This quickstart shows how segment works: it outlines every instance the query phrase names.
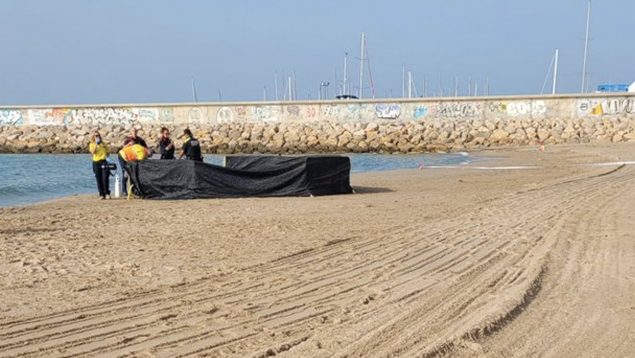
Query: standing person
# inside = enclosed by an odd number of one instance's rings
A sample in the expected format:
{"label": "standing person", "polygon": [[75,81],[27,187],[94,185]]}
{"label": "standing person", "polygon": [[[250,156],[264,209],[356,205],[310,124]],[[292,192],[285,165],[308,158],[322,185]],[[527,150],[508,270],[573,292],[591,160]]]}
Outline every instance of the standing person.
{"label": "standing person", "polygon": [[131,127],[130,135],[124,140],[124,147],[128,140],[132,140],[135,144],[138,144],[146,148],[148,148],[147,144],[143,138],[137,135],[137,130],[135,127]]}
{"label": "standing person", "polygon": [[[134,144],[138,144],[144,147],[144,148],[148,148],[146,143],[144,139],[137,135],[137,129],[133,126],[130,131],[130,135],[125,137],[124,141],[122,145],[118,151],[125,147],[131,142]],[[127,173],[125,169],[125,162],[121,161],[121,157],[118,157],[121,168],[122,173],[121,188],[122,192],[127,192],[127,185],[126,187],[127,179]]]}
{"label": "standing person", "polygon": [[161,155],[160,159],[175,159],[174,152],[175,154],[175,146],[173,142],[170,137],[170,131],[165,127],[161,127],[161,137],[159,143],[160,155]]}
{"label": "standing person", "polygon": [[109,179],[110,171],[106,166],[107,162],[106,160],[109,154],[109,149],[106,143],[103,142],[99,132],[95,131],[91,139],[89,146],[89,150],[92,155],[92,160],[93,170],[96,180],[99,194],[101,199],[110,199]]}
{"label": "standing person", "polygon": [[[124,166],[131,162],[141,161],[147,159],[150,155],[150,151],[145,147],[140,144],[135,143],[133,140],[128,140],[123,147],[118,153],[119,162]],[[131,181],[129,174],[126,179],[126,191],[128,199],[132,198],[133,188],[133,183]],[[128,172],[125,169],[124,172]]]}
{"label": "standing person", "polygon": [[190,129],[184,129],[183,135],[185,138],[182,148],[182,152],[181,153],[179,159],[183,158],[184,156],[189,160],[199,161],[203,162],[203,158],[201,154],[200,142],[194,137]]}

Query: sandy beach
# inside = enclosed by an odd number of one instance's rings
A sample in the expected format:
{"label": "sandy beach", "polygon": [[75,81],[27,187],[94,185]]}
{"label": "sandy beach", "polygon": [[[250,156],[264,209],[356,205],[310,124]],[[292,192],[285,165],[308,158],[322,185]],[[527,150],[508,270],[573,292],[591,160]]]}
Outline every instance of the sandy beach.
{"label": "sandy beach", "polygon": [[[191,356],[228,357],[412,357],[454,356],[512,357],[541,356],[564,357],[635,357],[635,165],[617,163],[635,160],[635,144],[548,146],[544,152],[533,146],[514,150],[482,152],[493,159],[456,169],[424,169],[356,174],[351,179],[357,194],[319,197],[170,201],[122,200],[98,201],[96,195],[72,197],[26,207],[0,209],[0,357],[99,356],[180,357]],[[483,166],[508,168],[487,170]]]}

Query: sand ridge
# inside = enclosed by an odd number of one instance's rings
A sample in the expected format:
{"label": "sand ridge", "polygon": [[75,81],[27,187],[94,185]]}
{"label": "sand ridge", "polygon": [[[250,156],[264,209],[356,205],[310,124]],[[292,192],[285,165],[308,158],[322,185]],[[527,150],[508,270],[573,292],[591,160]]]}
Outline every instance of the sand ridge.
{"label": "sand ridge", "polygon": [[635,352],[635,294],[635,240],[631,233],[635,166],[591,167],[577,164],[628,159],[633,146],[581,146],[551,148],[546,153],[527,148],[515,151],[487,154],[503,158],[495,165],[536,165],[543,169],[501,171],[416,170],[355,175],[352,182],[359,194],[314,198],[247,199],[160,202],[142,201],[114,201],[102,203],[91,197],[68,198],[36,206],[0,210],[0,289],[0,356],[285,356],[294,357],[443,356],[516,356],[539,355],[568,356],[632,356]]}

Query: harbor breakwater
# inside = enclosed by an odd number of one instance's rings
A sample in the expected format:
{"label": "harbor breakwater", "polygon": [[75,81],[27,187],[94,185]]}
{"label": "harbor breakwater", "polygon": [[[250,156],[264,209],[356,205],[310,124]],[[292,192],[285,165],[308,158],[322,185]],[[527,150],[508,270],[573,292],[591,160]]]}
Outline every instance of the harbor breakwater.
{"label": "harbor breakwater", "polygon": [[134,125],[151,145],[157,142],[160,127],[166,126],[175,134],[180,134],[184,128],[190,128],[200,140],[206,153],[241,153],[374,152],[385,153],[444,152],[489,147],[547,144],[635,141],[635,94],[586,94],[581,95],[484,97],[326,101],[118,105],[0,107],[0,153],[72,153],[85,152],[92,132],[98,129],[114,151]]}

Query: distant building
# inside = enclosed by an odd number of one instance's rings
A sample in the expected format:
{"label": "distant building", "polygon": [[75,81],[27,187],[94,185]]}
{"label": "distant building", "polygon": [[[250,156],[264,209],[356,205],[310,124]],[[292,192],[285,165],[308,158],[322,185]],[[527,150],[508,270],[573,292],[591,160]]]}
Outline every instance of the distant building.
{"label": "distant building", "polygon": [[627,84],[604,84],[602,85],[598,85],[597,90],[597,92],[629,92],[629,85]]}

